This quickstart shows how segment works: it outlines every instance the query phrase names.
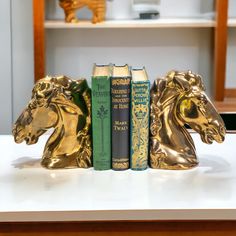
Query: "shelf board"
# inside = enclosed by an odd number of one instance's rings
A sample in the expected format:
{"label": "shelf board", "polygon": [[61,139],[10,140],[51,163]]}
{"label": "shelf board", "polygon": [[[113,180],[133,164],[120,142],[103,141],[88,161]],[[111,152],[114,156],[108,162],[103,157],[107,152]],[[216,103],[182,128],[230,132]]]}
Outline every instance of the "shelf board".
{"label": "shelf board", "polygon": [[195,143],[200,165],[196,168],[186,171],[169,171],[150,169],[143,171],[115,171],[111,170],[103,171],[94,171],[93,169],[49,170],[42,168],[40,164],[42,151],[49,135],[43,135],[36,145],[27,146],[25,143],[15,144],[12,135],[5,136],[0,134],[1,151],[0,166],[0,190],[1,188],[0,222],[59,221],[119,221],[124,220],[133,221],[182,220],[236,220],[236,193],[235,174],[236,164],[235,153],[232,151],[236,142],[236,134],[227,134],[224,144],[214,143],[210,145],[202,143],[199,134],[192,133],[191,135]]}
{"label": "shelf board", "polygon": [[235,113],[236,111],[236,98],[225,98],[225,100],[223,101],[215,101],[214,104],[218,111],[218,112],[223,113]]}
{"label": "shelf board", "polygon": [[228,22],[228,27],[236,27],[236,18],[231,18],[233,19],[229,19]]}
{"label": "shelf board", "polygon": [[92,22],[86,21],[81,21],[78,23],[65,23],[64,21],[58,20],[46,20],[44,24],[45,28],[48,29],[71,29],[75,28],[82,29],[86,29],[101,28],[99,29],[108,28],[206,28],[213,27],[215,26],[215,22],[214,20],[198,18],[191,18],[178,19],[175,18],[171,19],[167,19],[145,20],[121,20],[105,21],[101,23],[95,24],[90,23]]}

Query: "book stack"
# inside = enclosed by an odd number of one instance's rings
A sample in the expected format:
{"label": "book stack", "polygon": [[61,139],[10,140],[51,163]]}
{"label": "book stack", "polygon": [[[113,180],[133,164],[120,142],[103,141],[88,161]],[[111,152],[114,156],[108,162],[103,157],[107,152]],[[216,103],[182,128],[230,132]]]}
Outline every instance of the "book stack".
{"label": "book stack", "polygon": [[125,170],[130,168],[134,170],[146,170],[148,163],[149,126],[149,113],[150,83],[145,68],[137,69],[132,69],[127,65],[122,66],[110,65],[95,65],[92,77],[92,120],[93,142],[93,165],[95,170],[107,170],[112,168],[114,170]]}

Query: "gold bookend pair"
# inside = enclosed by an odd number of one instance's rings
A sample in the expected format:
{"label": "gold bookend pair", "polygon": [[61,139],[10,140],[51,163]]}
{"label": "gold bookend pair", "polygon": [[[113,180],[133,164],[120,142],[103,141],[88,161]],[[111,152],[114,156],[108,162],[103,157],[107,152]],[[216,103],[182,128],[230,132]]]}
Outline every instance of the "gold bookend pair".
{"label": "gold bookend pair", "polygon": [[[194,168],[198,163],[194,143],[190,135],[185,127],[185,124],[189,125],[192,129],[199,133],[203,142],[210,144],[215,140],[220,143],[224,141],[226,130],[222,119],[205,93],[204,85],[200,76],[189,71],[185,73],[175,71],[171,71],[166,77],[155,80],[151,92],[150,143],[150,166],[153,168],[177,170]],[[39,137],[49,129],[54,127],[54,131],[48,140],[45,147],[41,164],[42,166],[50,169],[69,168],[88,168],[92,166],[91,125],[91,92],[87,84],[86,80],[72,80],[63,76],[61,77],[47,77],[38,81],[35,85],[32,92],[32,97],[28,105],[15,123],[13,130],[13,134],[16,142],[20,143],[25,140],[27,144],[33,144],[37,142]]]}

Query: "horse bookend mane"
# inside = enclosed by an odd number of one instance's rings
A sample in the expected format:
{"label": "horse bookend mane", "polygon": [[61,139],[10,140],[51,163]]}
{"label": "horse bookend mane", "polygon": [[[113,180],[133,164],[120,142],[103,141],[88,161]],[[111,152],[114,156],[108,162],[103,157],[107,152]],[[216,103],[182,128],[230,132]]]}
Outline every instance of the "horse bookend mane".
{"label": "horse bookend mane", "polygon": [[193,140],[184,125],[187,124],[194,130],[199,133],[203,142],[210,144],[215,140],[220,143],[224,141],[225,133],[225,126],[222,119],[205,93],[204,85],[200,76],[189,71],[185,72],[172,71],[167,74],[166,77],[155,80],[151,90],[151,103],[150,126],[150,164],[152,168],[166,169],[173,170],[189,169],[197,166],[198,162],[196,155],[195,146]]}
{"label": "horse bookend mane", "polygon": [[52,134],[49,138],[45,146],[43,156],[41,163],[43,167],[51,169],[66,168],[74,168],[78,167],[83,168],[88,168],[92,166],[91,129],[91,93],[86,80],[72,80],[64,76],[58,77],[47,77],[40,80],[35,84],[32,93],[32,97],[28,105],[14,124],[13,133],[16,142],[20,143],[25,140],[27,144],[32,144],[37,143],[39,137],[49,129],[53,128],[54,130]]}

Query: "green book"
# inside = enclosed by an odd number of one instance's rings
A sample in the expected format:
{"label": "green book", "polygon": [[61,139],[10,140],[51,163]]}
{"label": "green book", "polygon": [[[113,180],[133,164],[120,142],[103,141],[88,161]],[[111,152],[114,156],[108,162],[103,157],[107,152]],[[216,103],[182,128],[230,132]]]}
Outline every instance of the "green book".
{"label": "green book", "polygon": [[93,165],[95,170],[106,170],[111,169],[111,104],[110,85],[110,81],[111,69],[110,65],[95,65],[94,68],[92,78],[92,124],[93,146]]}
{"label": "green book", "polygon": [[150,83],[147,76],[145,68],[141,69],[136,69],[131,70],[132,77],[131,86],[131,140],[130,159],[131,169],[136,170],[146,170],[148,163],[148,158],[149,136],[149,121],[150,87]]}

